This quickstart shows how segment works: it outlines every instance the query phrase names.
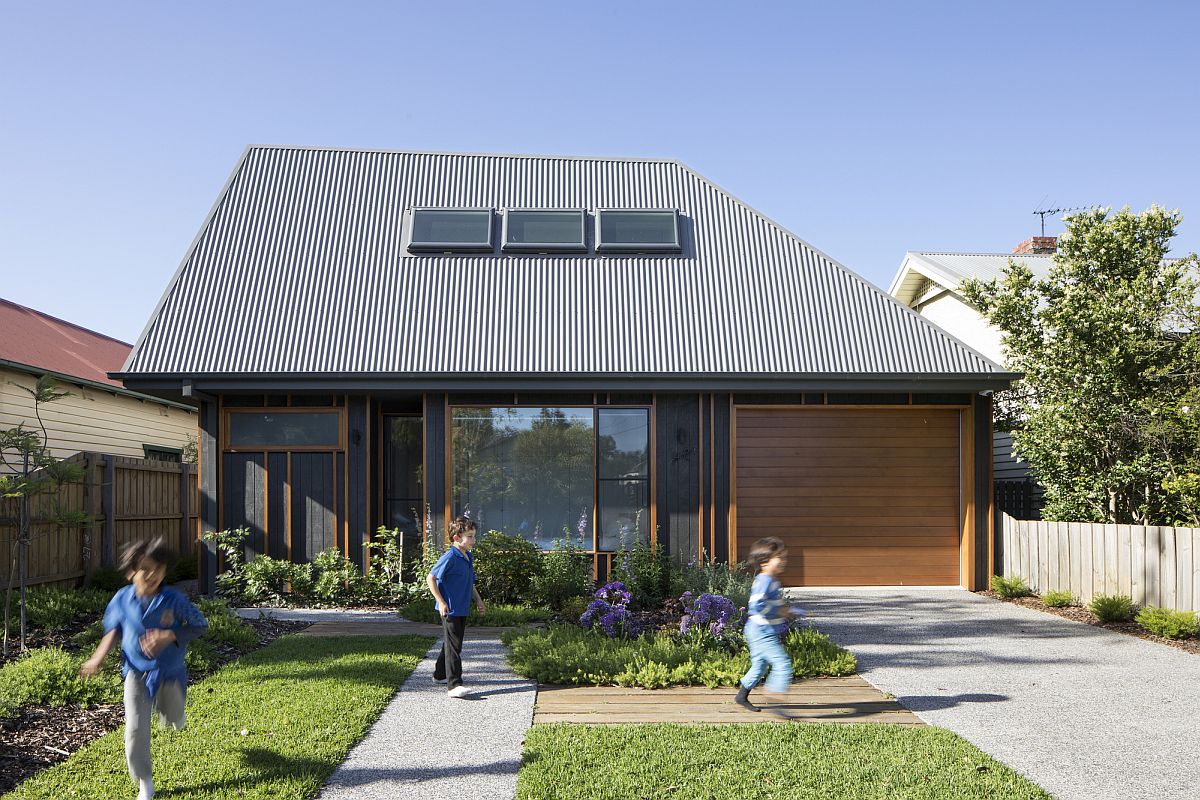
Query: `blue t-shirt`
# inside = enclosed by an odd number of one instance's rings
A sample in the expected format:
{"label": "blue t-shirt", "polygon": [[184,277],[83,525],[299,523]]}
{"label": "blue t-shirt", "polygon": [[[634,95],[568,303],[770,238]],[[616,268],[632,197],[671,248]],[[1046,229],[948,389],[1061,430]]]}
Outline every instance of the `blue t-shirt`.
{"label": "blue t-shirt", "polygon": [[787,631],[787,621],[782,612],[784,604],[780,582],[774,578],[761,572],[754,580],[752,585],[747,609],[749,614],[747,625],[753,624],[771,628],[781,637]]}
{"label": "blue t-shirt", "polygon": [[475,579],[472,554],[451,546],[441,557],[429,573],[434,577],[440,591],[448,606],[448,616],[466,617],[469,613]]}
{"label": "blue t-shirt", "polygon": [[[187,672],[184,660],[186,645],[204,632],[209,625],[199,610],[182,593],[168,587],[162,588],[159,593],[145,601],[136,595],[134,586],[128,585],[119,590],[108,604],[103,619],[105,633],[119,628],[121,632],[122,674],[127,675],[130,670],[145,674],[148,693],[153,698],[159,684],[165,680],[177,680],[186,688]],[[156,658],[150,658],[143,652],[139,640],[144,633],[153,628],[171,629],[175,633],[176,641],[162,649]]]}

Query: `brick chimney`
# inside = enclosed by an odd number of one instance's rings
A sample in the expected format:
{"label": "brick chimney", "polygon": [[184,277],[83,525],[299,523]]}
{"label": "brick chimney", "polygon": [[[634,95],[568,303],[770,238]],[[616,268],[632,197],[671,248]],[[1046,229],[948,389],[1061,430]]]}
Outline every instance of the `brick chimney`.
{"label": "brick chimney", "polygon": [[1035,236],[1026,240],[1020,244],[1013,250],[1013,254],[1055,254],[1057,249],[1056,244],[1056,237],[1052,236]]}

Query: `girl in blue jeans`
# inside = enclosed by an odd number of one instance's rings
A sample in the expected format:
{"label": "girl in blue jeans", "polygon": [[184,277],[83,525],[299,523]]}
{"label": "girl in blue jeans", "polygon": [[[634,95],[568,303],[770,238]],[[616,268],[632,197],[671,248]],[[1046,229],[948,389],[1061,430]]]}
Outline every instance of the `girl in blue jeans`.
{"label": "girl in blue jeans", "polygon": [[736,702],[748,710],[758,712],[759,708],[750,702],[749,694],[770,667],[766,687],[768,694],[780,698],[786,695],[792,676],[792,662],[782,642],[787,632],[787,618],[791,611],[785,606],[779,579],[786,566],[786,546],[777,536],[758,539],[751,549],[747,561],[759,571],[752,585],[747,611],[749,615],[744,631],[751,658],[751,668],[741,680]]}

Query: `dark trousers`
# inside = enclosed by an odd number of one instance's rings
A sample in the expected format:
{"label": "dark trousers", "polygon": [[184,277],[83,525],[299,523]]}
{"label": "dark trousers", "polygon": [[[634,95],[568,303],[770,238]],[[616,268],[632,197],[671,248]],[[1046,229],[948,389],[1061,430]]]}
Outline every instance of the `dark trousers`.
{"label": "dark trousers", "polygon": [[465,630],[466,616],[446,616],[442,618],[443,632],[443,647],[434,668],[434,677],[439,680],[446,679],[449,690],[462,685],[462,664],[461,655]]}

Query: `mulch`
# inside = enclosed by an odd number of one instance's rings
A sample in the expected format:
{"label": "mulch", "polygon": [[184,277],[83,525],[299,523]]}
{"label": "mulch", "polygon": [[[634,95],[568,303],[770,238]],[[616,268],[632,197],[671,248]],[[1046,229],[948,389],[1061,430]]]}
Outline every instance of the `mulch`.
{"label": "mulch", "polygon": [[1083,623],[1162,644],[1200,656],[1200,639],[1194,637],[1181,640],[1166,639],[1149,632],[1135,622],[1103,622],[1090,611],[1083,607],[1073,606],[1058,608],[1045,606],[1038,597],[1025,597],[1006,599],[991,591],[978,592],[990,598],[1019,605],[1074,621]]}
{"label": "mulch", "polygon": [[[41,770],[65,760],[77,750],[96,739],[120,727],[124,722],[123,703],[85,708],[77,706],[52,707],[38,706],[23,708],[16,717],[0,718],[0,794],[6,793]],[[259,641],[255,649],[265,646],[284,634],[296,632],[308,627],[310,623],[273,620],[248,619],[243,621],[255,629]],[[240,656],[237,650],[218,646],[219,662],[224,665]],[[190,683],[204,678],[204,674],[191,674]],[[70,634],[64,634],[65,644],[70,644]]]}

